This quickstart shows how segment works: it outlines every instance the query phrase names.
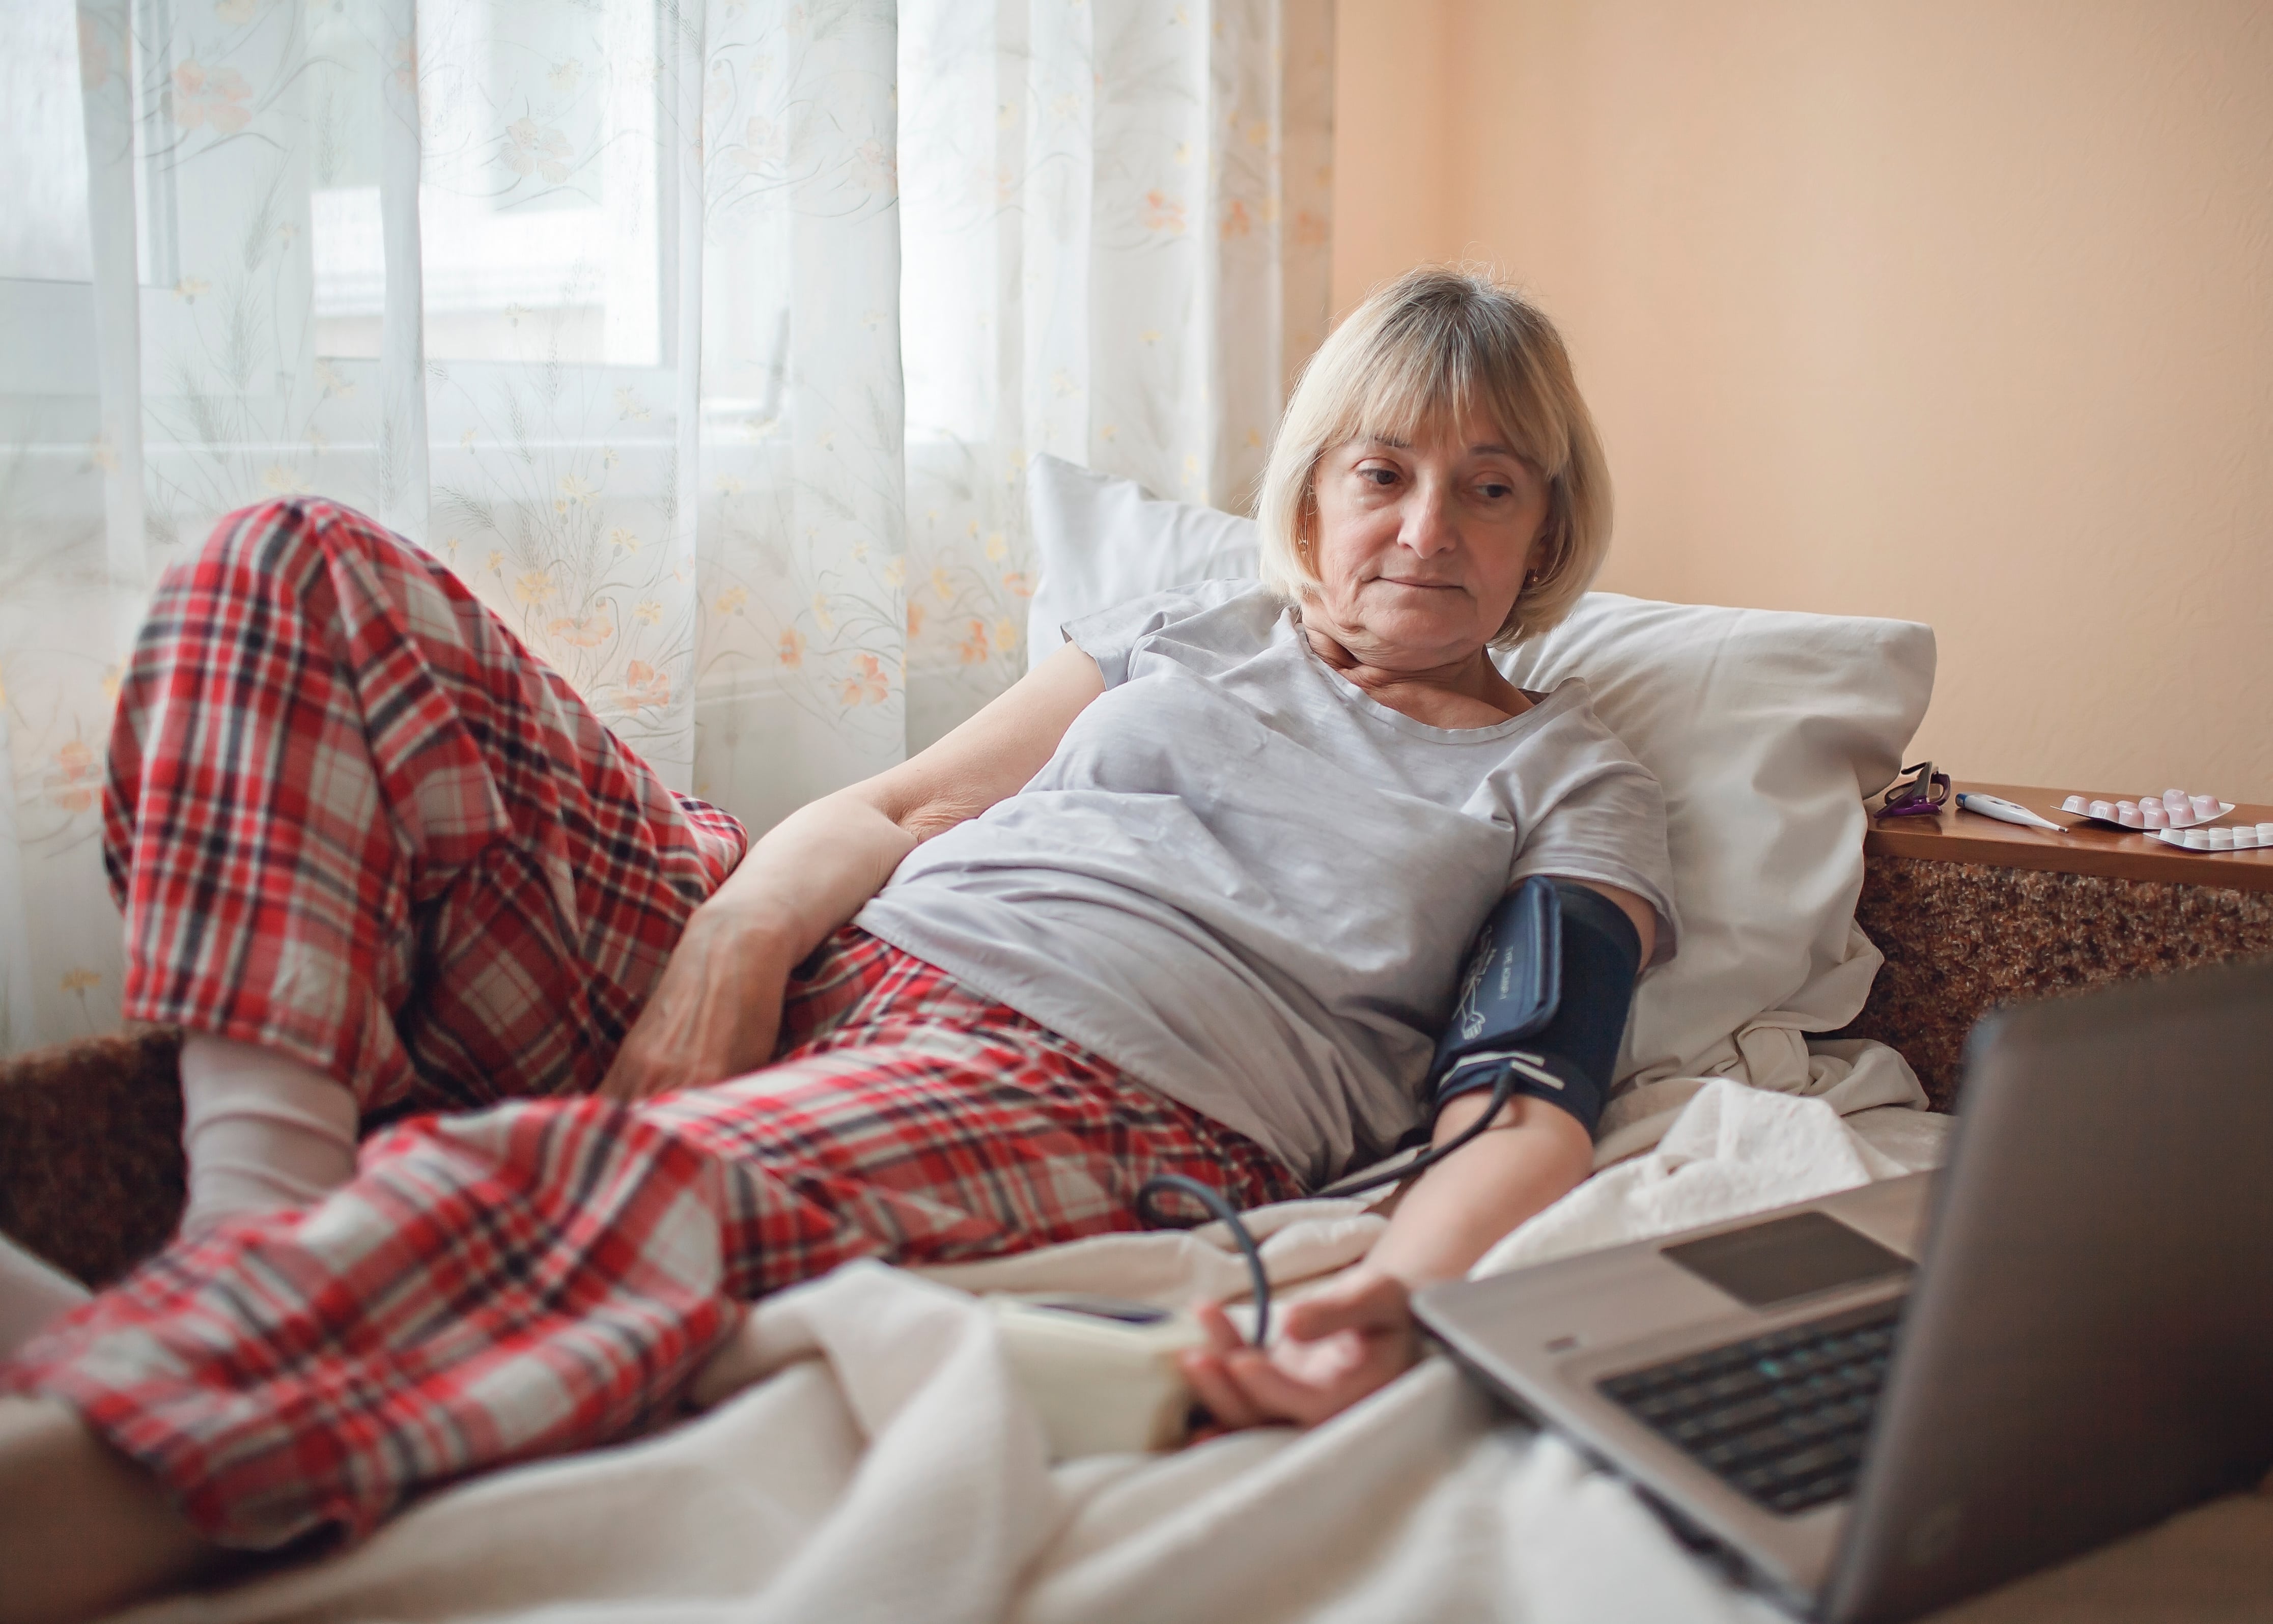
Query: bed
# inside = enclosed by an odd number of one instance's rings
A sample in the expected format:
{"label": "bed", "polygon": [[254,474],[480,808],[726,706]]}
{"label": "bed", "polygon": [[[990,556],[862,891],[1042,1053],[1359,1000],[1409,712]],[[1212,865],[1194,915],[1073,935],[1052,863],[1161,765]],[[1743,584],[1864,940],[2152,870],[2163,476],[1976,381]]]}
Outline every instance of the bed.
{"label": "bed", "polygon": [[[1163,1455],[1049,1462],[1041,1430],[1002,1357],[984,1292],[1077,1289],[1168,1303],[1243,1289],[1244,1264],[1205,1230],[1105,1237],[1005,1259],[918,1272],[859,1264],[762,1302],[703,1373],[682,1422],[631,1444],[496,1473],[428,1496],[355,1552],[257,1574],[230,1590],[145,1608],[147,1620],[1129,1620],[1762,1619],[1782,1616],[1678,1541],[1622,1484],[1488,1402],[1439,1357],[1315,1431],[1257,1430]],[[1899,1055],[1881,1043],[1825,1038],[1863,1008],[1879,951],[1854,925],[1866,793],[1891,777],[1931,692],[1932,633],[1902,623],[1654,604],[1600,593],[1511,667],[1527,688],[1584,675],[1603,715],[1666,785],[1684,951],[1639,1000],[1592,1179],[1498,1244],[1478,1271],[1504,1269],[1937,1165],[1950,1132]],[[107,1280],[162,1240],[180,1199],[169,1034],[147,1032],[0,1067],[0,1229],[87,1282]],[[1957,1610],[1965,1620],[2163,1617],[2182,1590],[2197,1616],[2261,1617],[2273,1587],[2273,1504],[2250,1498],[2213,1505],[2112,1550]],[[1045,569],[1037,635],[1081,606],[1242,567],[1241,522],[1166,502],[1043,458],[1031,479]],[[1291,1296],[1361,1257],[1384,1221],[1362,1202],[1308,1199],[1252,1214],[1274,1280]]]}

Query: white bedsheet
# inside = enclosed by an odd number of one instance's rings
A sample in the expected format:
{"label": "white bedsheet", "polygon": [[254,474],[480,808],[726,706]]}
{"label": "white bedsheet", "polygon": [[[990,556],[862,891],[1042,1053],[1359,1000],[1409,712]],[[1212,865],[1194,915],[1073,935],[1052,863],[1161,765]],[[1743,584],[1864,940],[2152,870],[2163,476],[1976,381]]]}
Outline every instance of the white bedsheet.
{"label": "white bedsheet", "polygon": [[[494,1475],[427,1499],[354,1553],[220,1593],[143,1609],[138,1621],[301,1620],[1021,1620],[1025,1624],[1163,1620],[1762,1620],[1782,1616],[1683,1550],[1628,1491],[1569,1448],[1496,1410],[1439,1357],[1314,1432],[1263,1431],[1217,1440],[1166,1457],[1105,1457],[1054,1468],[994,1342],[991,1317],[959,1289],[1079,1288],[1163,1300],[1241,1289],[1244,1266],[1192,1234],[1110,1237],[925,1277],[859,1265],[763,1303],[702,1379],[708,1413],[645,1442]],[[1714,1082],[1696,1094],[1654,1152],[1602,1173],[1501,1243],[1482,1267],[1503,1267],[1771,1206],[1935,1162],[1947,1120],[1886,1109],[1842,1121],[1826,1102]],[[2245,1499],[2208,1507],[2153,1534],[1961,1611],[1969,1622],[2159,1617],[2176,1600],[2194,1617],[2263,1617],[2273,1598],[2273,1502]],[[1260,1214],[1276,1278],[1321,1276],[1361,1255],[1382,1221],[1351,1203],[1307,1201]]]}

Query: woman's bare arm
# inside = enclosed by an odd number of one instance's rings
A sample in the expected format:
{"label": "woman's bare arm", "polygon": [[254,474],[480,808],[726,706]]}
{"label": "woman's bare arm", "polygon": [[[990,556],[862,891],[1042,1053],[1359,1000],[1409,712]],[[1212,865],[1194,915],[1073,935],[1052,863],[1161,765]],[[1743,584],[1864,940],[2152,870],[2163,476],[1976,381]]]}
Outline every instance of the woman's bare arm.
{"label": "woman's bare arm", "polygon": [[[1593,1143],[1588,1131],[1570,1113],[1543,1100],[1519,1096],[1504,1106],[1493,1127],[1422,1175],[1399,1200],[1389,1229],[1367,1258],[1366,1268],[1398,1278],[1411,1287],[1463,1275],[1502,1236],[1575,1186],[1592,1169]],[[1639,938],[1639,964],[1647,966],[1654,952],[1655,918],[1650,905],[1623,889],[1589,883],[1589,888],[1618,906],[1634,925]],[[1459,1136],[1489,1103],[1481,1093],[1455,1099],[1445,1107],[1434,1125],[1433,1140],[1441,1145]]]}
{"label": "woman's bare arm", "polygon": [[[1186,1355],[1185,1370],[1203,1401],[1224,1425],[1236,1426],[1290,1420],[1309,1425],[1332,1415],[1403,1372],[1418,1354],[1408,1297],[1421,1285],[1463,1275],[1499,1238],[1576,1186],[1592,1168],[1593,1143],[1587,1128],[1569,1113],[1545,1101],[1519,1096],[1504,1107],[1494,1126],[1422,1174],[1399,1200],[1387,1229],[1363,1260],[1325,1292],[1292,1306],[1283,1317],[1284,1336],[1269,1352],[1246,1348],[1217,1307],[1202,1308],[1215,1345],[1206,1353]],[[1654,951],[1654,914],[1647,902],[1618,887],[1590,885],[1624,911],[1640,936],[1640,963],[1647,965]],[[1489,1096],[1475,1094],[1449,1102],[1434,1125],[1435,1143],[1451,1141],[1489,1107]]]}
{"label": "woman's bare arm", "polygon": [[950,733],[905,763],[802,807],[755,842],[734,872],[692,918],[654,994],[626,1038],[600,1091],[614,1098],[634,1099],[735,1076],[766,1064],[771,1058],[788,973],[875,894],[914,846],[1015,793],[1045,765],[1076,716],[1105,690],[1102,674],[1091,657],[1069,643]]}

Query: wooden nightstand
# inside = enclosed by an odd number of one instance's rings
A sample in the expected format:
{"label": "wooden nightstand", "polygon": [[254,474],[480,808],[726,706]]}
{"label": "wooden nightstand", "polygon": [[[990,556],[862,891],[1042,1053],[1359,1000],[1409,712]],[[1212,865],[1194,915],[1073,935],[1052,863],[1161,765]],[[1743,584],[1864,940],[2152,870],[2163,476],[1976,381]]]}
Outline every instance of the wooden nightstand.
{"label": "wooden nightstand", "polygon": [[[1865,879],[1857,907],[1858,923],[1887,956],[1864,1011],[1837,1035],[1879,1038],[1900,1049],[1917,1071],[1937,1110],[1954,1107],[1962,1041],[1976,1019],[1997,1004],[2273,951],[2273,849],[2212,855],[2179,850],[2140,834],[2094,827],[2057,809],[2066,791],[1961,781],[1958,790],[1986,790],[2076,829],[2062,836],[1957,811],[1954,800],[1935,816],[1876,820],[1865,838]],[[2273,820],[2273,806],[2243,805],[2224,823]]]}

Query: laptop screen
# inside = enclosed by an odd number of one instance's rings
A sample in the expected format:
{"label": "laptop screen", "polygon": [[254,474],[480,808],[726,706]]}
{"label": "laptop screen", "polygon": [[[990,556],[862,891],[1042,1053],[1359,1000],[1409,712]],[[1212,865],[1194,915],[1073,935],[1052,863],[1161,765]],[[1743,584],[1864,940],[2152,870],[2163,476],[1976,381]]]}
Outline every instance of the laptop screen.
{"label": "laptop screen", "polygon": [[1754,1309],[1767,1309],[1804,1296],[1911,1271],[1910,1261],[1824,1213],[1810,1211],[1660,1249],[1662,1256]]}

